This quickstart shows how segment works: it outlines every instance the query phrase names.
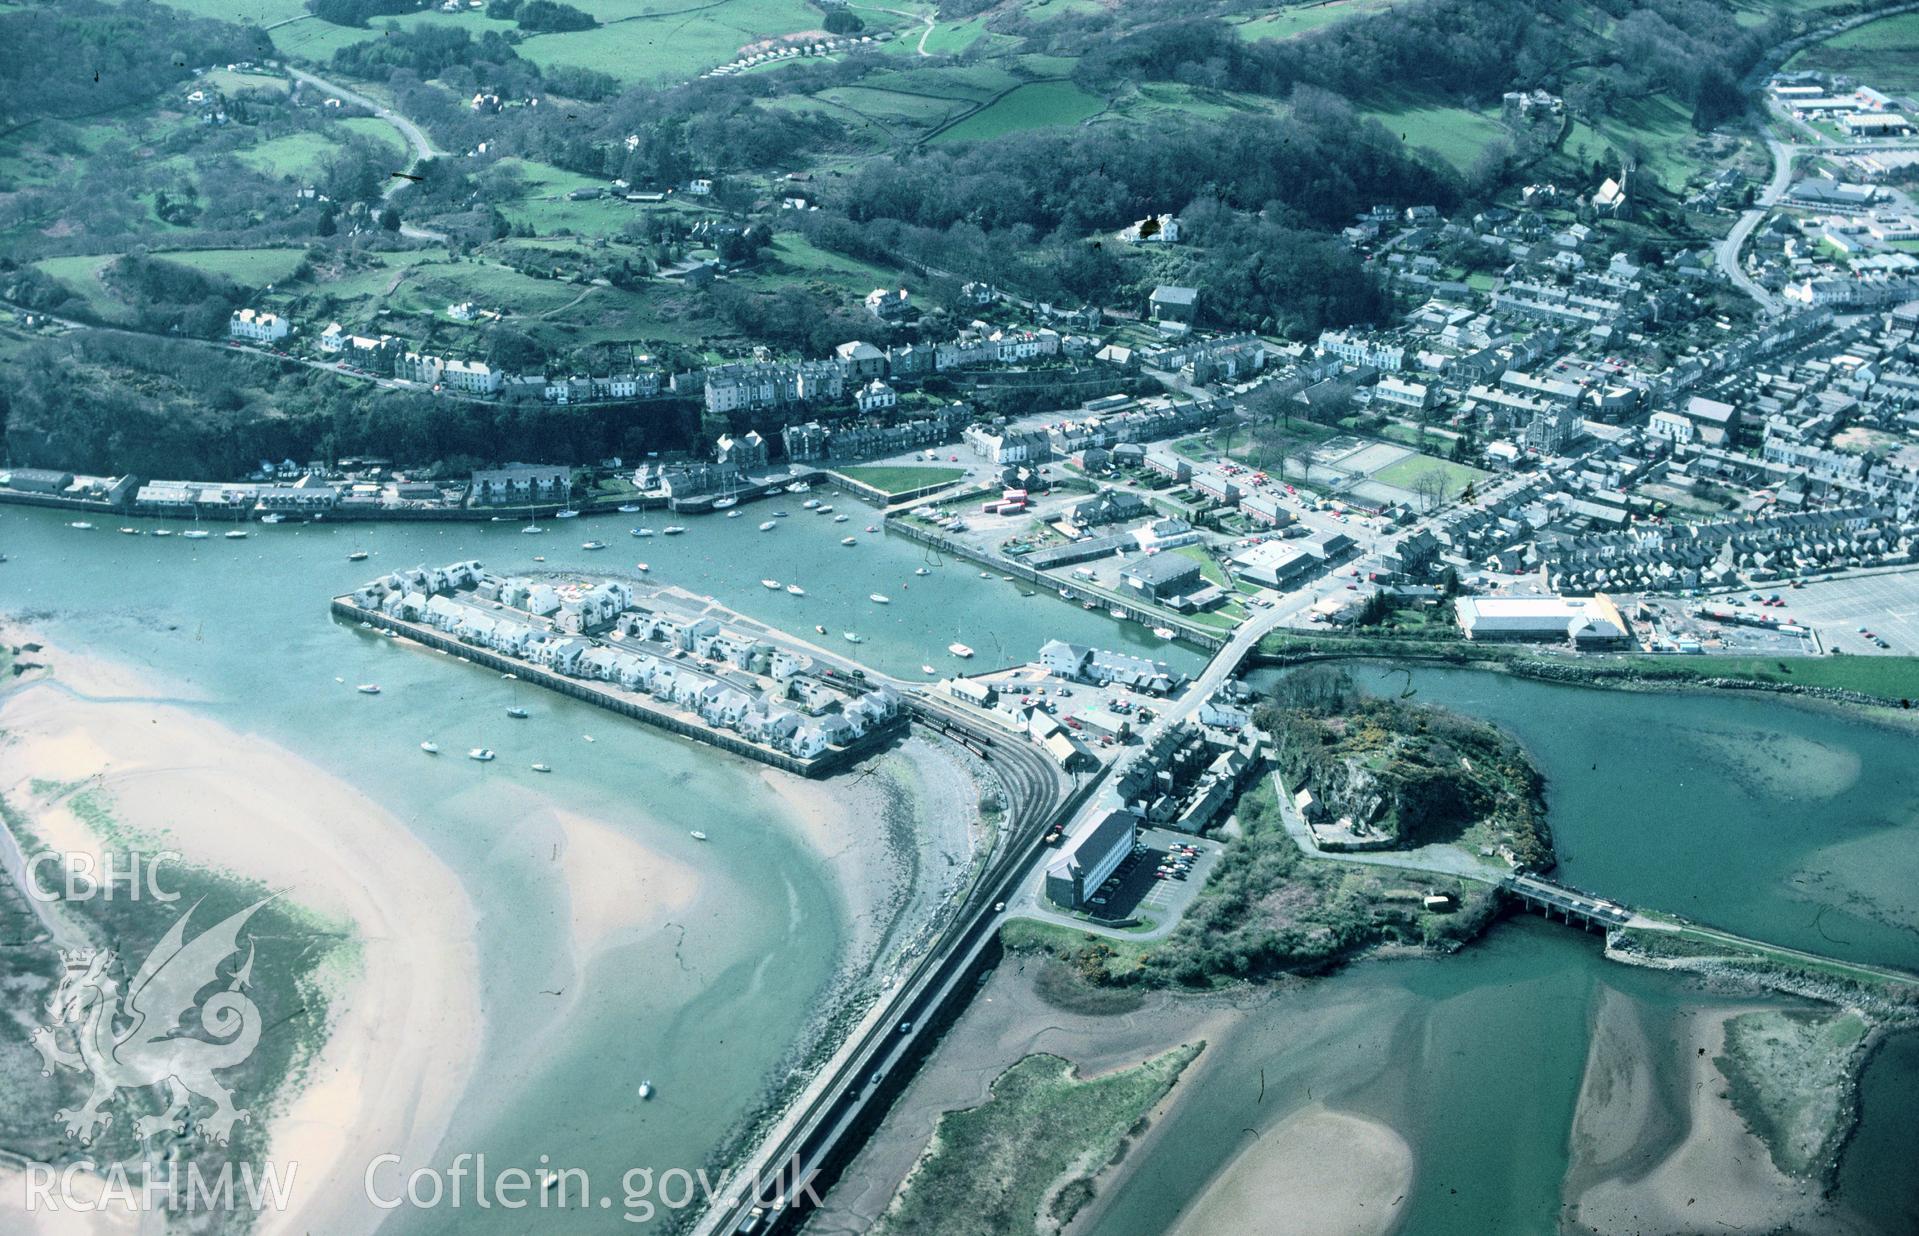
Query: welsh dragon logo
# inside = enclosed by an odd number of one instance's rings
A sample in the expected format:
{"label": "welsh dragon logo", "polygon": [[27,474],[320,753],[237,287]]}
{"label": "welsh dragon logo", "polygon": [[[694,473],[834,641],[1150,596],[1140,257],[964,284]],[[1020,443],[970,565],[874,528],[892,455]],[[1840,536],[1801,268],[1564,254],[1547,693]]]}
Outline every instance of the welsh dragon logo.
{"label": "welsh dragon logo", "polygon": [[[36,1028],[32,1038],[45,1063],[44,1076],[62,1067],[91,1074],[93,1088],[83,1106],[58,1112],[68,1135],[89,1143],[114,1117],[104,1109],[122,1089],[167,1085],[167,1111],[135,1120],[135,1132],[144,1140],[192,1117],[190,1102],[195,1097],[214,1103],[214,1111],[197,1122],[204,1134],[225,1145],[235,1123],[250,1120],[248,1111],[235,1109],[230,1092],[213,1075],[243,1063],[255,1049],[261,1034],[262,1012],[245,993],[251,978],[253,947],[222,989],[200,999],[201,990],[219,981],[221,964],[239,951],[238,934],[264,900],[236,913],[186,942],[185,930],[197,903],[178,919],[133,976],[124,994],[112,972],[117,955],[109,950],[65,954],[66,971],[47,1006],[53,1025]],[[194,1013],[196,1026],[183,1024]]]}

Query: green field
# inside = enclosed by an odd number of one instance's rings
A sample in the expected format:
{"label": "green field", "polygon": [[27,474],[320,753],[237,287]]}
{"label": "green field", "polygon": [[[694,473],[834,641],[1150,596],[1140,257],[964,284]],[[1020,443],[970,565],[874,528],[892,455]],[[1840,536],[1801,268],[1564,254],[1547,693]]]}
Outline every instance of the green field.
{"label": "green field", "polygon": [[1092,1178],[1122,1150],[1138,1123],[1167,1092],[1204,1045],[1184,1045],[1135,1066],[1081,1080],[1067,1061],[1051,1055],[1029,1055],[1000,1075],[992,1085],[990,1097],[976,1108],[942,1114],[928,1148],[873,1231],[886,1234],[938,1232],[945,1236],[1000,1236],[1013,1231],[1055,1230],[1093,1195]]}
{"label": "green field", "polygon": [[83,298],[94,315],[111,320],[125,309],[100,280],[100,272],[118,255],[81,255],[43,259],[32,264],[38,269],[70,288]]}
{"label": "green field", "polygon": [[240,161],[267,176],[302,178],[317,174],[338,151],[340,143],[350,135],[367,138],[397,154],[405,150],[399,133],[383,121],[370,117],[353,117],[333,121],[325,130],[300,132],[273,139],[238,153]]}
{"label": "green field", "polygon": [[[666,79],[685,80],[735,59],[741,48],[761,40],[821,29],[822,12],[801,0],[727,0],[723,3],[688,4],[681,0],[576,0],[576,6],[596,15],[605,24],[593,30],[538,35],[526,38],[518,49],[521,55],[542,66],[569,65],[605,72],[626,83]],[[887,16],[863,14],[870,24],[885,24]]]}
{"label": "green field", "polygon": [[307,13],[305,0],[163,0],[167,7],[205,17],[239,24],[264,25],[302,16]]}
{"label": "green field", "polygon": [[849,478],[890,494],[905,493],[931,485],[957,480],[965,475],[965,469],[953,467],[936,467],[864,465],[841,468],[836,470]]}
{"label": "green field", "polygon": [[1037,82],[1018,87],[984,108],[938,134],[933,140],[940,142],[958,142],[989,139],[1020,131],[1058,125],[1075,125],[1103,111],[1106,105],[1104,101],[1070,82]]}
{"label": "green field", "polygon": [[1756,657],[1716,656],[1702,657],[1628,657],[1625,662],[1636,669],[1670,678],[1733,678],[1759,682],[1842,689],[1890,700],[1919,700],[1919,657],[1885,656]]}
{"label": "green field", "polygon": [[1626,100],[1595,129],[1577,121],[1571,125],[1561,149],[1582,167],[1605,157],[1608,149],[1618,153],[1637,152],[1641,158],[1638,168],[1674,193],[1703,168],[1704,156],[1693,151],[1701,136],[1691,127],[1689,110],[1671,97],[1661,94]]}
{"label": "green field", "polygon": [[783,279],[796,276],[822,281],[848,292],[863,296],[877,287],[894,285],[900,280],[898,273],[848,257],[819,249],[799,233],[778,233],[758,269],[739,278],[752,283],[773,275]]}
{"label": "green field", "polygon": [[1390,7],[1394,0],[1326,0],[1326,2],[1297,4],[1236,24],[1235,29],[1240,38],[1250,41],[1290,39],[1347,18]]}
{"label": "green field", "polygon": [[1393,111],[1370,111],[1365,114],[1377,119],[1409,146],[1433,150],[1456,168],[1468,169],[1490,140],[1507,134],[1494,113],[1457,107],[1424,107]]}
{"label": "green field", "polygon": [[305,259],[305,250],[294,248],[262,248],[258,249],[213,249],[153,253],[155,258],[227,278],[245,287],[261,287],[281,281],[290,275]]}
{"label": "green field", "polygon": [[1919,13],[1903,13],[1861,25],[1796,54],[1787,64],[1792,69],[1816,69],[1850,75],[1860,84],[1896,94],[1919,90]]}
{"label": "green field", "polygon": [[1476,484],[1489,476],[1487,472],[1461,464],[1425,455],[1416,454],[1389,465],[1373,474],[1370,479],[1411,492],[1420,477],[1433,470],[1441,472],[1445,478],[1445,497],[1449,500],[1456,499],[1468,484]]}

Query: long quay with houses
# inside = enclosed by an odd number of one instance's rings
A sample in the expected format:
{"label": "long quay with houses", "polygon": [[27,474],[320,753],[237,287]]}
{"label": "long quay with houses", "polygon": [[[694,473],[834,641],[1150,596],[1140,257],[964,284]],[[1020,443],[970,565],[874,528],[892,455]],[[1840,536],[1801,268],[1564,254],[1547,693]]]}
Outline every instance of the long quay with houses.
{"label": "long quay with houses", "polygon": [[417,567],[384,575],[331,602],[336,616],[398,634],[416,642],[675,733],[808,777],[823,777],[871,752],[907,723],[902,700],[891,688],[869,685],[816,664],[812,656],[709,604],[667,588],[637,588],[623,580],[563,581],[494,576],[472,561],[437,568]]}

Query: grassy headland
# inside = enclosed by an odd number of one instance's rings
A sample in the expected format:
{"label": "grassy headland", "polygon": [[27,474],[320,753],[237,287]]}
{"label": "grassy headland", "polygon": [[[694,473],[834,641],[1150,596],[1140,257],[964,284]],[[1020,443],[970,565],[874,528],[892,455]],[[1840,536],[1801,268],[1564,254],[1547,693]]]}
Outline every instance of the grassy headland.
{"label": "grassy headland", "polygon": [[943,1115],[926,1150],[874,1231],[879,1235],[936,1231],[949,1236],[986,1236],[1045,1227],[1057,1231],[1091,1198],[1097,1173],[1118,1155],[1150,1110],[1170,1089],[1204,1045],[1190,1043],[1129,1068],[1082,1081],[1060,1057],[1041,1054],[1023,1058],[994,1081],[990,1098],[980,1106]]}

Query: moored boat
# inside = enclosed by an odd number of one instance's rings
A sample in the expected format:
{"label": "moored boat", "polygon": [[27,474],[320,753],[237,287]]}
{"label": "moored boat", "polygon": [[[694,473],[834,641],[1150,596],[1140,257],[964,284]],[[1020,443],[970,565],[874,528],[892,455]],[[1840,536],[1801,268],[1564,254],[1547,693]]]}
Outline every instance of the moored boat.
{"label": "moored boat", "polygon": [[1172,629],[1164,627],[1156,627],[1151,630],[1155,636],[1163,640],[1169,640],[1174,638],[1176,633]]}
{"label": "moored boat", "polygon": [[366,560],[369,556],[368,551],[362,550],[358,550],[351,552],[348,556],[348,560],[356,562]]}
{"label": "moored boat", "polygon": [[476,747],[468,750],[468,758],[480,762],[488,762],[496,758],[495,753],[492,749],[481,747]]}
{"label": "moored boat", "polygon": [[774,579],[768,578],[764,578],[760,581],[763,587],[775,591],[779,590],[782,586],[780,582]]}
{"label": "moored boat", "polygon": [[607,548],[604,542],[596,540],[590,540],[583,542],[581,548],[588,551],[601,550]]}
{"label": "moored boat", "polygon": [[522,707],[514,706],[506,709],[506,715],[515,719],[525,719],[529,715],[527,710]]}
{"label": "moored boat", "polygon": [[843,638],[847,641],[853,643],[858,643],[863,642],[863,637],[854,632],[849,631],[843,633]]}
{"label": "moored boat", "polygon": [[939,672],[934,666],[924,664],[920,667],[922,672],[930,676],[937,675]]}
{"label": "moored boat", "polygon": [[226,539],[244,539],[249,535],[247,531],[238,529],[227,531],[224,535]]}
{"label": "moored boat", "polygon": [[650,537],[654,535],[653,529],[646,527],[636,527],[629,530],[629,535],[639,538]]}
{"label": "moored boat", "polygon": [[69,523],[69,527],[79,530],[91,530],[94,526],[91,522],[82,520],[76,520]]}
{"label": "moored boat", "polygon": [[551,766],[544,763],[535,762],[531,765],[531,769],[536,772],[543,773],[550,773],[552,770]]}
{"label": "moored boat", "polygon": [[440,749],[437,743],[429,740],[419,743],[420,750],[430,755],[439,753]]}
{"label": "moored boat", "polygon": [[639,505],[633,504],[622,504],[616,508],[619,513],[637,513],[642,509]]}
{"label": "moored boat", "polygon": [[852,536],[848,536],[844,538],[839,542],[844,546],[853,546],[857,544],[856,538]]}
{"label": "moored boat", "polygon": [[930,570],[925,567],[918,567],[914,572],[915,576],[927,576],[931,574]]}
{"label": "moored boat", "polygon": [[758,529],[763,532],[772,530],[776,525],[775,520],[768,520],[758,524]]}
{"label": "moored boat", "polygon": [[797,584],[788,584],[785,590],[790,594],[796,596],[802,596],[806,595],[806,590],[801,586]]}
{"label": "moored boat", "polygon": [[381,689],[377,684],[369,683],[358,684],[356,690],[360,693],[370,695],[377,695],[381,693]]}
{"label": "moored boat", "polygon": [[962,643],[956,642],[948,646],[948,651],[952,654],[963,659],[974,657],[974,650]]}
{"label": "moored boat", "polygon": [[555,517],[561,519],[570,519],[579,517],[580,511],[569,508],[560,511],[556,513]]}
{"label": "moored boat", "polygon": [[684,526],[674,525],[669,525],[663,529],[665,535],[678,535],[684,533],[686,530]]}
{"label": "moored boat", "polygon": [[890,598],[884,594],[874,593],[869,595],[869,600],[877,604],[890,604]]}
{"label": "moored boat", "polygon": [[689,835],[695,840],[704,841],[708,840],[708,835],[704,831],[698,830],[691,830]]}

